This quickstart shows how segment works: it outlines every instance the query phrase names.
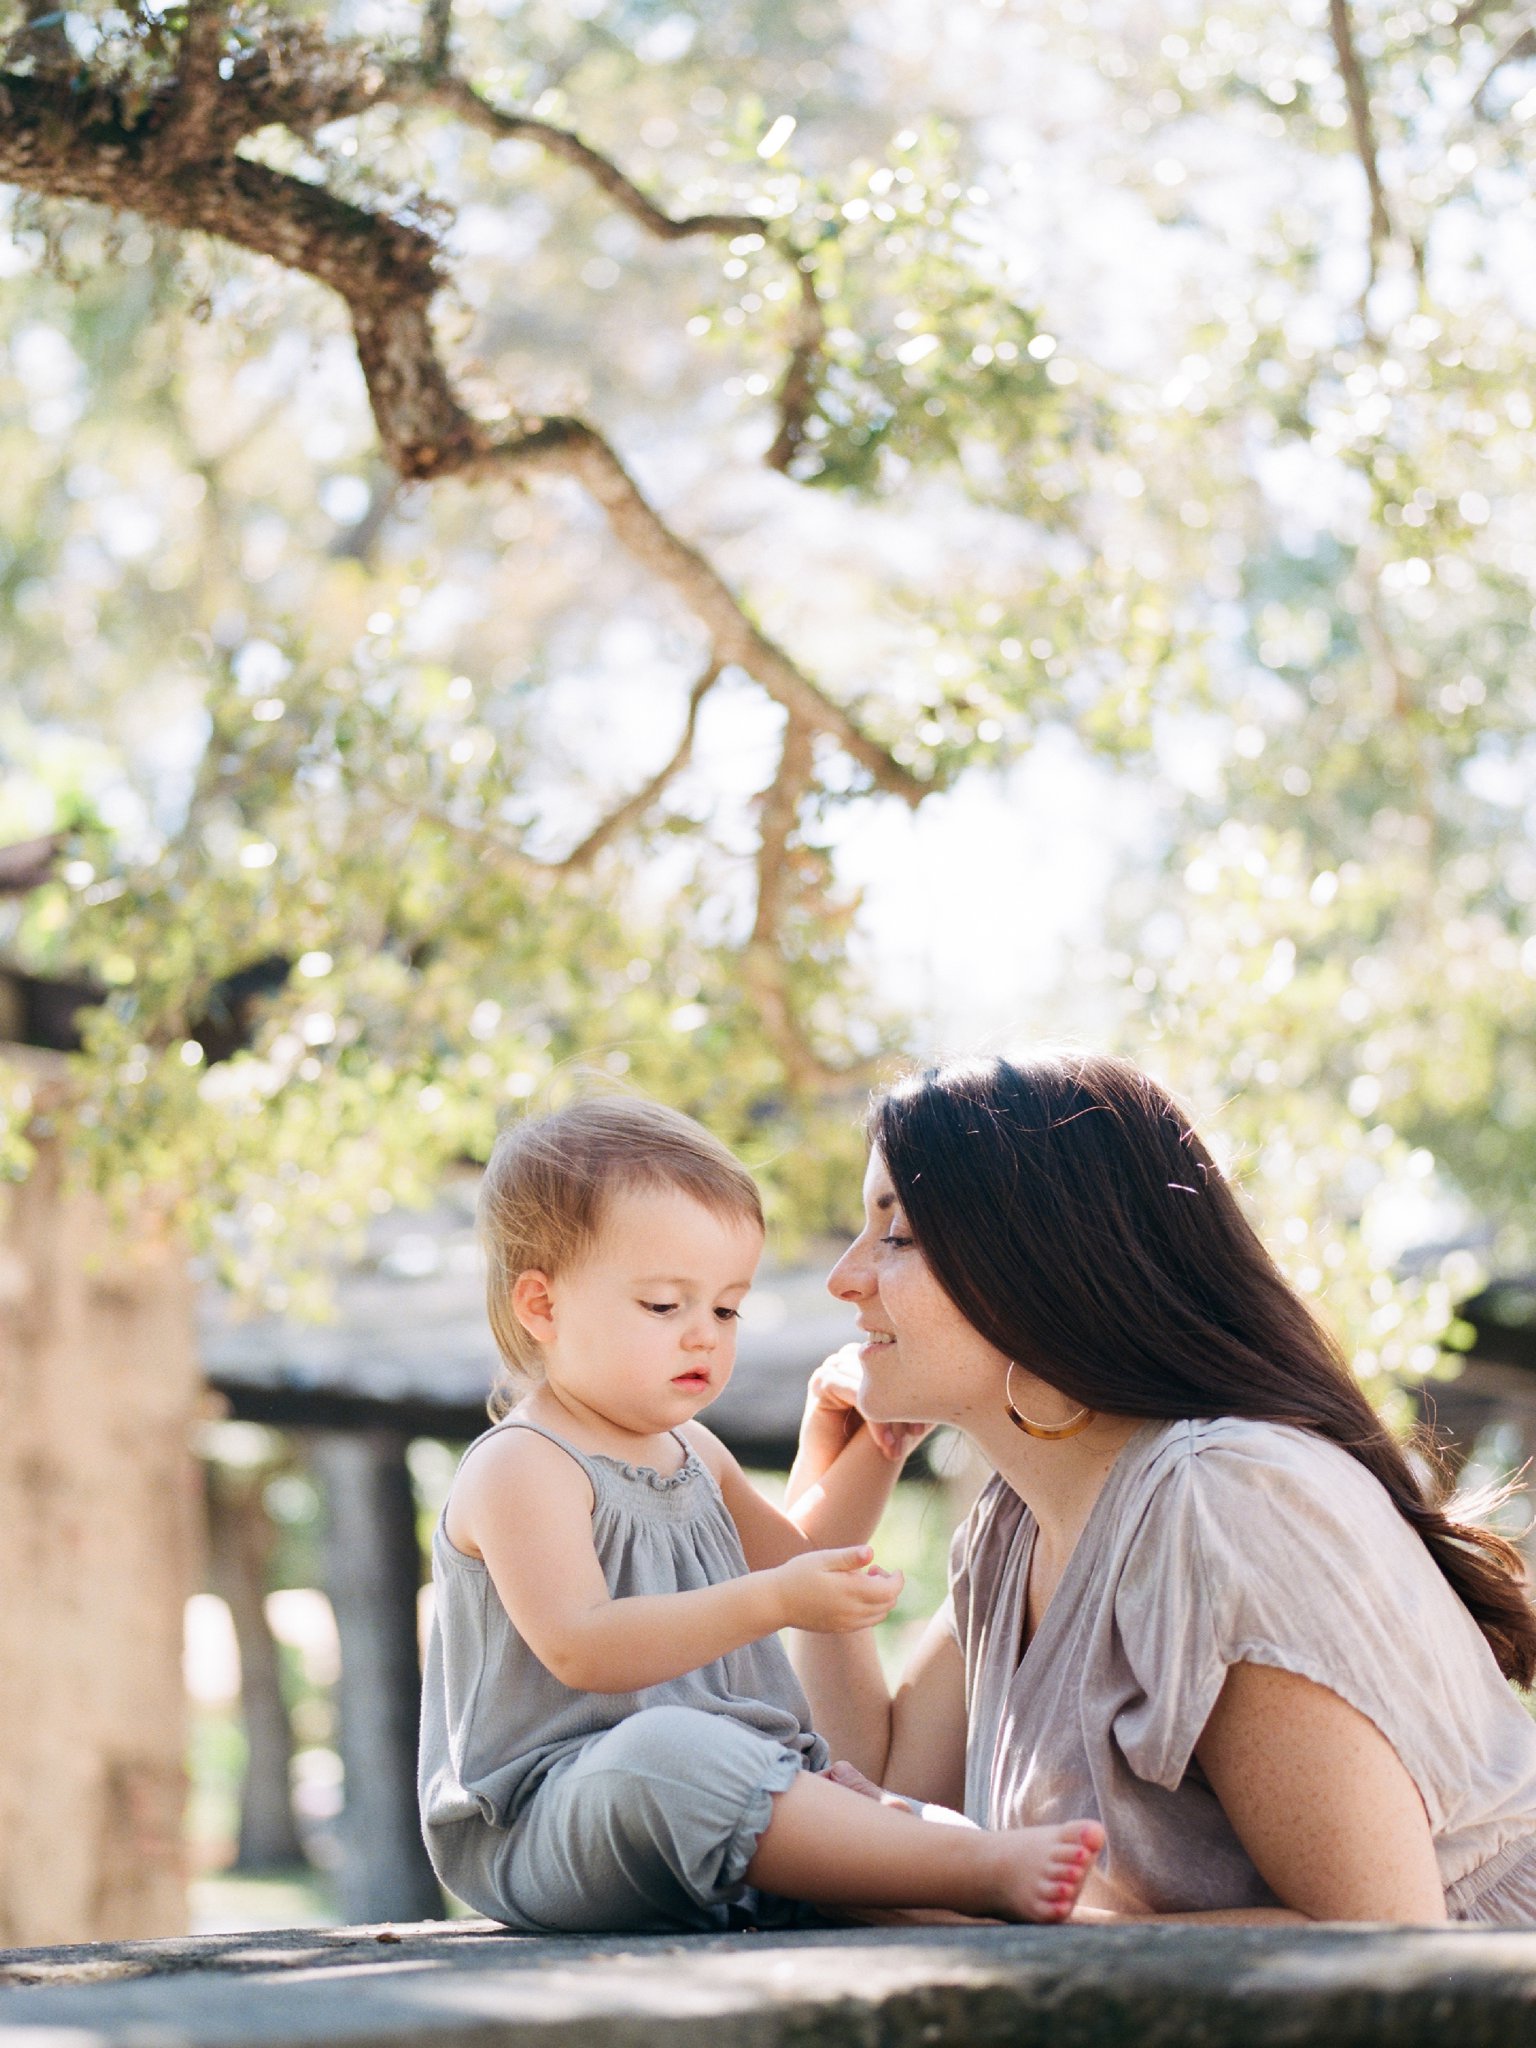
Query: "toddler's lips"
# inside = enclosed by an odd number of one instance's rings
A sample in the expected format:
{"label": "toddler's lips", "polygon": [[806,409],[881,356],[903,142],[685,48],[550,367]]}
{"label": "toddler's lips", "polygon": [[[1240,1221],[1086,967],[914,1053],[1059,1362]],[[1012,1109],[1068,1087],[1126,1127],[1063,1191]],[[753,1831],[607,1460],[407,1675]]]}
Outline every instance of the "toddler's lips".
{"label": "toddler's lips", "polygon": [[676,1375],[671,1383],[685,1391],[698,1391],[706,1388],[710,1385],[709,1375],[701,1371]]}

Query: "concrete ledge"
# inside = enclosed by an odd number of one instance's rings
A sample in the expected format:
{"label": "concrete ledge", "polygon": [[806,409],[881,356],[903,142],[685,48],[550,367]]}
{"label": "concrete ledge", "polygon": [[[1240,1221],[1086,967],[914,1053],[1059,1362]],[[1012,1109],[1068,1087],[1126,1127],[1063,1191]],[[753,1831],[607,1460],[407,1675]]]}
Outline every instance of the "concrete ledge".
{"label": "concrete ledge", "polygon": [[0,1953],[0,2048],[408,2048],[942,2048],[1448,2048],[1507,2048],[1536,2036],[1536,1932],[1351,1928],[1247,1929],[1157,1926],[1072,1929],[937,1928],[708,1937],[531,1940],[477,1921],[414,1927],[335,1929]]}

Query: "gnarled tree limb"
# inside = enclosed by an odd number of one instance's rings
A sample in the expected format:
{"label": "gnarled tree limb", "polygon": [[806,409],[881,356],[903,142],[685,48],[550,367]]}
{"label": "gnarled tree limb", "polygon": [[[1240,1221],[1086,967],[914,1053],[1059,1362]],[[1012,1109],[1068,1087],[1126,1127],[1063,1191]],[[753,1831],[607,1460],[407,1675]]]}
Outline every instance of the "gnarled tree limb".
{"label": "gnarled tree limb", "polygon": [[1479,23],[1487,15],[1506,11],[1512,0],[1466,0],[1464,4],[1459,8],[1450,26],[1458,36],[1466,27]]}
{"label": "gnarled tree limb", "polygon": [[449,68],[451,48],[453,0],[427,0],[424,16],[422,43],[422,64],[429,75],[441,77]]}
{"label": "gnarled tree limb", "polygon": [[1480,117],[1486,115],[1488,90],[1501,71],[1509,65],[1536,56],[1536,27],[1528,23],[1503,45],[1492,60],[1474,92],[1470,104],[1472,111]]}
{"label": "gnarled tree limb", "polygon": [[[603,509],[615,538],[655,581],[671,589],[707,628],[713,649],[710,667],[693,689],[683,735],[670,761],[560,862],[534,861],[495,831],[442,815],[435,822],[532,881],[578,872],[652,804],[690,756],[699,705],[725,665],[738,666],[784,706],[787,726],[779,770],[762,800],[757,914],[743,964],[744,977],[794,1086],[819,1089],[848,1082],[822,1064],[794,1015],[778,936],[794,895],[788,856],[802,800],[814,781],[814,735],[828,734],[883,788],[915,804],[927,788],[834,702],[755,623],[710,562],[667,524],[596,427],[578,418],[527,419],[499,434],[468,414],[440,354],[429,315],[442,278],[437,242],[413,223],[351,204],[326,189],[238,154],[242,138],[275,121],[301,135],[387,100],[436,105],[496,136],[520,135],[574,164],[651,233],[665,239],[774,231],[755,215],[718,213],[672,218],[579,136],[529,116],[500,114],[447,69],[448,5],[432,0],[426,56],[412,68],[384,67],[358,47],[333,48],[306,27],[276,28],[255,46],[231,53],[224,0],[204,0],[183,39],[176,73],[143,98],[119,99],[112,81],[32,69],[0,75],[0,178],[53,196],[86,200],[186,231],[210,233],[328,285],[347,305],[385,461],[401,481],[549,474],[577,480]],[[813,400],[823,321],[810,268],[782,241],[796,268],[800,297],[792,351],[780,391],[780,430],[769,459],[784,468],[801,442]]]}
{"label": "gnarled tree limb", "polygon": [[628,827],[641,820],[691,758],[700,706],[722,672],[722,663],[713,657],[690,693],[683,732],[673,755],[640,789],[609,812],[561,862],[555,864],[559,872],[574,873],[588,869],[599,853]]}
{"label": "gnarled tree limb", "polygon": [[778,770],[760,799],[757,912],[742,962],[743,983],[793,1085],[805,1090],[823,1077],[822,1064],[804,1038],[789,998],[784,958],[779,940],[791,894],[788,855],[800,804],[810,786],[814,770],[812,733],[792,713],[786,723]]}
{"label": "gnarled tree limb", "polygon": [[403,69],[394,73],[394,96],[407,103],[425,103],[442,108],[497,139],[524,139],[580,169],[618,206],[650,234],[665,241],[759,233],[794,270],[799,301],[790,338],[791,352],[777,395],[778,428],[764,461],[784,473],[804,440],[806,422],[814,408],[826,326],[809,261],[769,223],[752,213],[708,212],[678,217],[665,212],[611,160],[570,130],[531,116],[497,109],[461,77],[436,70],[424,75]]}
{"label": "gnarled tree limb", "polygon": [[780,936],[794,897],[793,843],[799,824],[800,805],[814,783],[814,730],[792,714],[786,722],[778,768],[759,800],[758,893],[754,925],[741,959],[742,982],[793,1086],[808,1093],[856,1087],[869,1070],[863,1065],[847,1070],[829,1068],[811,1045],[795,1013]]}
{"label": "gnarled tree limb", "polygon": [[815,406],[819,367],[825,340],[825,323],[813,273],[802,261],[796,264],[800,300],[790,357],[777,393],[779,429],[764,459],[770,467],[786,473],[805,438],[806,425]]}
{"label": "gnarled tree limb", "polygon": [[498,444],[461,406],[438,352],[429,309],[441,282],[437,246],[419,227],[353,206],[323,189],[233,154],[201,162],[197,178],[182,176],[181,143],[168,162],[154,121],[126,121],[109,91],[86,98],[52,81],[9,74],[0,78],[0,177],[58,196],[86,199],[177,227],[212,233],[321,281],[347,303],[385,459],[407,481],[525,471],[574,477],[601,503],[617,539],[659,580],[669,585],[706,627],[722,661],[738,664],[794,715],[837,739],[881,787],[916,803],[926,788],[836,705],[752,621],[710,563],[666,524],[597,429],[578,419],[535,420]]}
{"label": "gnarled tree limb", "polygon": [[811,682],[784,651],[754,624],[710,563],[665,522],[641,492],[608,442],[584,420],[558,417],[532,423],[518,438],[491,449],[465,466],[472,476],[499,468],[575,476],[602,507],[615,534],[628,552],[657,578],[677,591],[710,633],[719,660],[740,666],[811,730],[827,733],[867,770],[878,786],[915,804],[927,789]]}
{"label": "gnarled tree limb", "polygon": [[526,140],[580,169],[604,193],[652,235],[668,241],[764,232],[764,222],[753,213],[709,212],[674,218],[649,198],[618,166],[572,131],[530,115],[499,110],[458,75],[431,76],[414,67],[401,66],[391,74],[391,89],[386,96],[402,103],[433,104],[497,140]]}
{"label": "gnarled tree limb", "polygon": [[1354,39],[1348,0],[1329,0],[1329,25],[1340,73],[1344,85],[1354,143],[1366,178],[1370,206],[1369,261],[1370,282],[1375,281],[1381,249],[1392,236],[1392,223],[1380,174],[1374,120],[1367,82]]}

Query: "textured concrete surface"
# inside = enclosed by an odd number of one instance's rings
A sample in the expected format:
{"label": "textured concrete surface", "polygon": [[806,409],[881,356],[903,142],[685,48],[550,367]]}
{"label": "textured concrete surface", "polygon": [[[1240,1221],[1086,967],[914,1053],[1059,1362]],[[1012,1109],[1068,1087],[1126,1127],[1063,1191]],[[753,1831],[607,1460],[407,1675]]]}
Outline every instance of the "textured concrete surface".
{"label": "textured concrete surface", "polygon": [[938,1928],[709,1937],[536,1941],[470,1922],[418,1927],[333,1929],[0,1953],[0,2048],[307,2048],[329,2042],[389,2048],[927,2048],[1385,2048],[1512,2048],[1536,2038],[1536,1932],[1327,1928],[1243,1930],[1163,1926],[1068,1929]]}

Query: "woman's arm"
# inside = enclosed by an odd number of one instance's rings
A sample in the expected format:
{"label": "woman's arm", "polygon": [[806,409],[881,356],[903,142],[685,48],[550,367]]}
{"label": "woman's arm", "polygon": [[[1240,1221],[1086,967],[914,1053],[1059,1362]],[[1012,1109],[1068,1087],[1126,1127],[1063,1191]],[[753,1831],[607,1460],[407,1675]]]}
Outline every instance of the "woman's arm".
{"label": "woman's arm", "polygon": [[813,1707],[813,1719],[836,1758],[850,1763],[873,1783],[913,1799],[958,1810],[964,1807],[966,1720],[963,1659],[943,1611],[929,1625],[891,1698],[871,1635],[802,1635],[793,1640],[792,1655]]}
{"label": "woman's arm", "polygon": [[899,1682],[892,1705],[892,1733],[884,1780],[889,1787],[926,1803],[963,1811],[965,1799],[967,1716],[964,1658],[950,1622],[948,1602],[931,1620]]}
{"label": "woman's arm", "polygon": [[553,1676],[577,1691],[628,1693],[682,1675],[781,1628],[866,1629],[885,1616],[900,1590],[900,1577],[870,1574],[866,1547],[801,1552],[769,1569],[688,1592],[612,1598],[591,1538],[591,1484],[569,1455],[533,1432],[508,1432],[499,1444],[489,1445],[461,1472],[449,1510],[449,1536],[457,1547],[482,1558],[511,1624]]}
{"label": "woman's arm", "polygon": [[1331,1690],[1287,1671],[1245,1663],[1232,1667],[1196,1748],[1197,1759],[1249,1857],[1282,1904],[1312,1920],[1435,1923],[1447,1916],[1426,1810],[1418,1791],[1390,1743],[1375,1725]]}

